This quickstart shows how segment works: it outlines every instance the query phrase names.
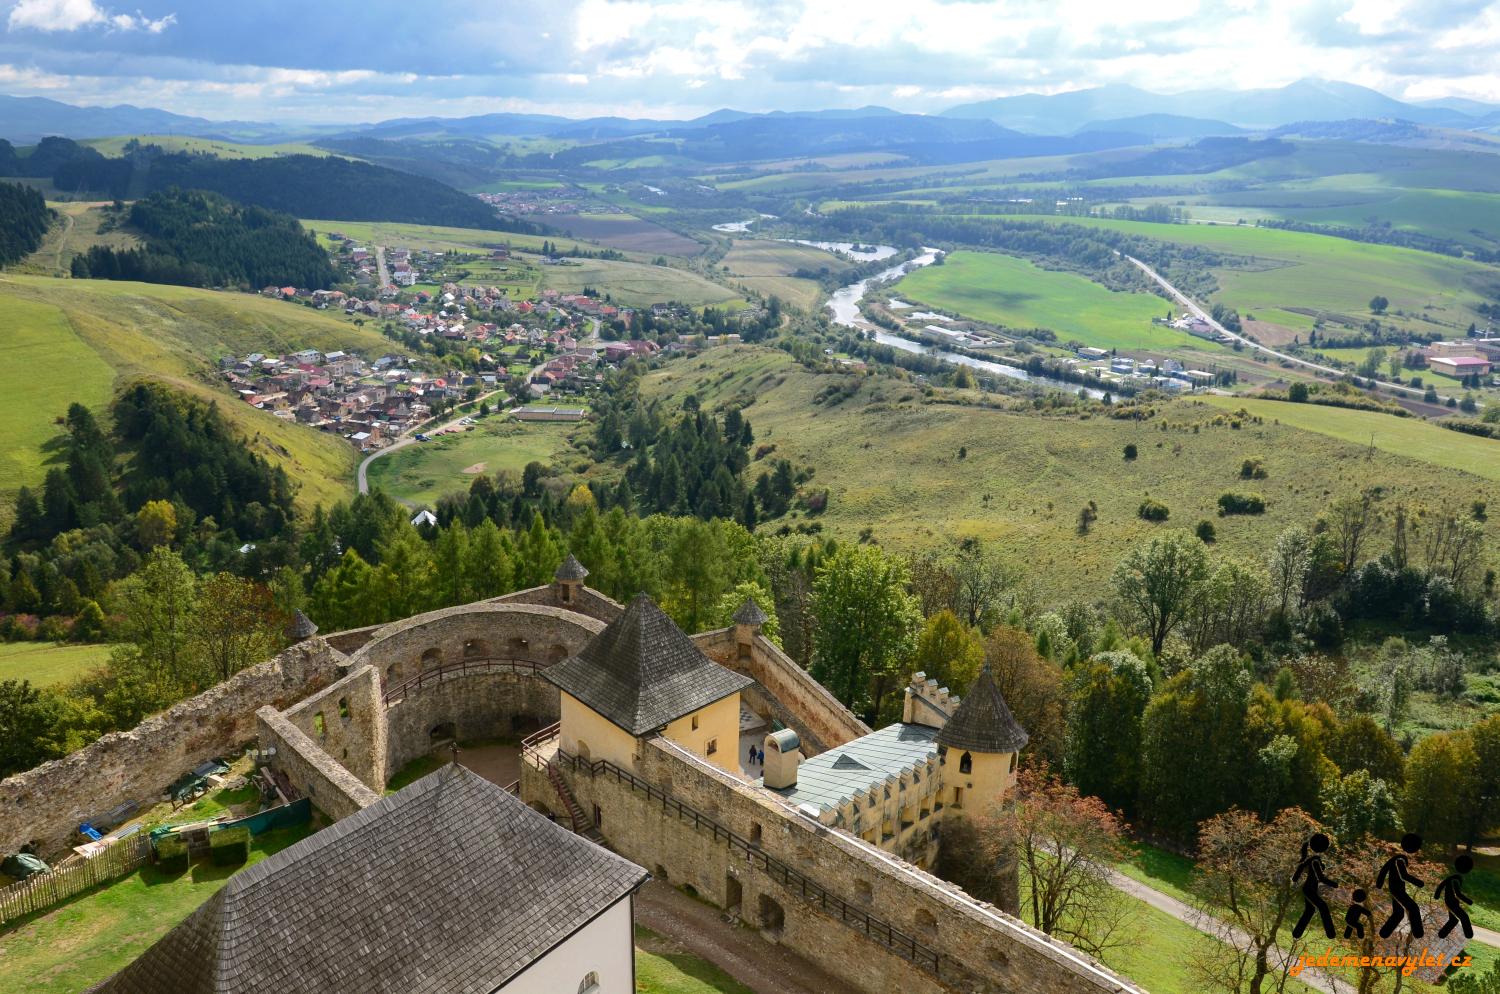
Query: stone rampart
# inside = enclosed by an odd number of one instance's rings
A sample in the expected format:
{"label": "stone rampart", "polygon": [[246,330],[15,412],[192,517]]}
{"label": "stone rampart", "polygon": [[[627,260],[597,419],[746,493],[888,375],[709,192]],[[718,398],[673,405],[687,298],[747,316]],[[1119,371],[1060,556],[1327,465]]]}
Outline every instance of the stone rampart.
{"label": "stone rampart", "polygon": [[73,844],[77,825],[127,802],[155,803],[174,779],[210,758],[233,753],[256,738],[256,710],[263,706],[285,707],[341,676],[348,660],[318,637],[296,645],[145,721],[131,730],[110,733],[72,754],[0,781],[0,853],[15,852],[23,843],[34,842],[45,856],[53,855]]}
{"label": "stone rampart", "polygon": [[450,737],[466,741],[519,738],[558,720],[560,702],[558,688],[533,675],[496,672],[472,674],[422,685],[421,689],[407,694],[385,711],[385,766],[387,778],[402,769],[406,764],[430,751],[436,743]]}
{"label": "stone rampart", "polygon": [[283,711],[282,715],[324,751],[374,791],[384,790],[388,775],[386,764],[386,723],[379,676],[373,667],[360,664],[348,675]]}
{"label": "stone rampart", "polygon": [[618,617],[624,610],[622,605],[601,593],[586,587],[579,587],[565,596],[563,584],[555,583],[510,593],[494,599],[488,603],[528,604],[561,608],[607,623]]}
{"label": "stone rampart", "polygon": [[330,756],[310,737],[273,707],[265,706],[255,714],[261,750],[275,749],[273,763],[287,778],[293,788],[332,820],[343,819],[380,799],[381,794],[372,790]]}
{"label": "stone rampart", "polygon": [[[1087,957],[891,855],[797,813],[771,795],[705,763],[662,738],[643,741],[634,774],[707,819],[696,819],[605,769],[595,773],[563,763],[559,767],[585,812],[597,808],[601,831],[617,851],[674,884],[691,886],[701,897],[733,912],[772,942],[785,945],[817,961],[859,991],[878,994],[896,990],[918,994],[959,991],[981,994],[1100,994],[1138,990]],[[524,799],[558,811],[559,801],[544,773],[525,763],[522,787]]]}

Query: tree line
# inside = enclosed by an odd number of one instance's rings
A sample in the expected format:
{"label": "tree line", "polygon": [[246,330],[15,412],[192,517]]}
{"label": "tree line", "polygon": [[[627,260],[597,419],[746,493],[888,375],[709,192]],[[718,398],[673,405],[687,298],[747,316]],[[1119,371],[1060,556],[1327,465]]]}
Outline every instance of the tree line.
{"label": "tree line", "polygon": [[234,287],[251,290],[270,285],[322,289],[332,286],[339,276],[325,252],[295,217],[265,208],[238,204],[218,194],[173,189],[153,194],[129,206],[127,222],[146,237],[144,248],[117,249],[96,245],[71,260],[73,278],[127,280],[206,287]]}
{"label": "tree line", "polygon": [[18,184],[0,183],[0,268],[24,259],[38,248],[53,219],[53,211],[46,206],[45,199],[38,190]]}

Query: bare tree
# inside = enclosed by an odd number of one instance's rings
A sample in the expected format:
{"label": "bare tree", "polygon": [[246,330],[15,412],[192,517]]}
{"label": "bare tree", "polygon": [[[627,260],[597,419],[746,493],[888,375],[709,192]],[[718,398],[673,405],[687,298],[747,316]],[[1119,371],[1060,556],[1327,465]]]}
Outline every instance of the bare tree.
{"label": "bare tree", "polygon": [[1330,535],[1338,550],[1341,584],[1347,584],[1348,579],[1359,566],[1360,554],[1374,520],[1374,495],[1369,489],[1358,494],[1345,497],[1334,502],[1328,509],[1325,515]]}

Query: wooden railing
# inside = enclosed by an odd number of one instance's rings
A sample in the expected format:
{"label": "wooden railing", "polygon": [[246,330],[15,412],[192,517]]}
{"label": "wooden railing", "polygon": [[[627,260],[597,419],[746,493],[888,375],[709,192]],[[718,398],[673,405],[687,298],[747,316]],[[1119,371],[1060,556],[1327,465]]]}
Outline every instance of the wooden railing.
{"label": "wooden railing", "polygon": [[101,851],[91,859],[80,859],[59,866],[47,873],[39,874],[0,890],[0,924],[13,921],[25,915],[48,908],[90,888],[129,874],[150,860],[152,850],[149,837],[144,831],[121,840]]}
{"label": "wooden railing", "polygon": [[[556,752],[555,763],[594,778],[605,776],[644,794],[667,811],[736,852],[752,866],[760,868],[790,892],[864,934],[872,940],[935,976],[940,976],[941,953],[879,918],[837,896],[785,862],[763,851],[758,843],[748,840],[652,784],[606,760],[587,760],[571,755],[560,748]],[[551,726],[523,740],[523,752],[534,762],[541,764],[540,747],[557,735],[557,726]]]}
{"label": "wooden railing", "polygon": [[535,675],[553,664],[547,662],[513,657],[486,656],[466,658],[422,671],[415,676],[395,686],[387,688],[383,694],[383,703],[388,707],[413,693],[420,692],[424,686],[435,684],[451,678],[471,675],[495,673],[510,673],[520,675]]}

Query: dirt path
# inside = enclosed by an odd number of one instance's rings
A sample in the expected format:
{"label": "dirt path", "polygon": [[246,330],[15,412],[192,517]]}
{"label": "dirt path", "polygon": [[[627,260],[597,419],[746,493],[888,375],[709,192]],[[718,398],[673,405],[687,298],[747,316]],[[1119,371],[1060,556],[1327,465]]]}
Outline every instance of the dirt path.
{"label": "dirt path", "polygon": [[[768,943],[753,930],[727,922],[723,912],[692,898],[665,883],[654,880],[643,886],[636,903],[636,923],[661,935],[682,950],[712,963],[758,994],[852,994],[852,988],[795,952]],[[672,951],[645,946],[652,952]]]}
{"label": "dirt path", "polygon": [[69,213],[64,213],[65,229],[60,238],[55,259],[55,267],[59,276],[69,275],[63,271],[62,257],[75,224],[73,215]]}

